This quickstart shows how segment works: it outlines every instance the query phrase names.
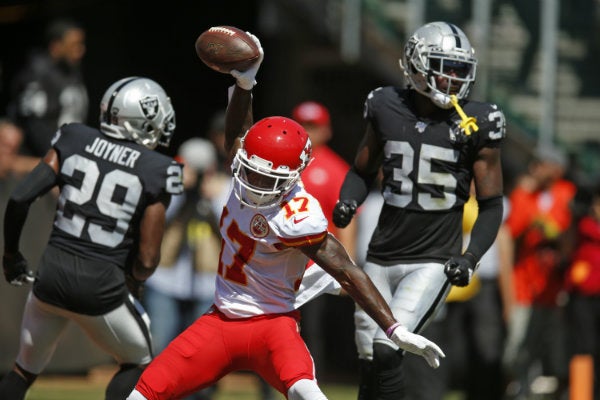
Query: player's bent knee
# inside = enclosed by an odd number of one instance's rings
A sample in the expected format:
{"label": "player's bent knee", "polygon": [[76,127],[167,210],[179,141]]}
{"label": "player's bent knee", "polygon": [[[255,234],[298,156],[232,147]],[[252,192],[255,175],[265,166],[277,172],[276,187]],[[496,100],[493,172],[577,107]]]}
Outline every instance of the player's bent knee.
{"label": "player's bent knee", "polygon": [[398,368],[402,362],[402,358],[401,351],[397,350],[386,344],[377,342],[373,344],[374,361],[374,365],[376,369],[381,370],[388,370]]}
{"label": "player's bent knee", "polygon": [[[301,379],[293,384],[289,389],[287,394],[288,400],[327,400],[327,398],[320,389],[317,384],[316,381],[307,379]],[[138,400],[137,398],[130,400]]]}
{"label": "player's bent knee", "polygon": [[147,398],[139,392],[138,391],[134,389],[126,399],[127,400],[147,400]]}

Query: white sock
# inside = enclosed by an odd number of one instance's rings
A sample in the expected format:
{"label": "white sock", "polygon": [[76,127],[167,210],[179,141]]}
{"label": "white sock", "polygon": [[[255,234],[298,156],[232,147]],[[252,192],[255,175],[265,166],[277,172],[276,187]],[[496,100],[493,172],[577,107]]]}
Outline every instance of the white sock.
{"label": "white sock", "polygon": [[139,392],[138,391],[134,389],[127,398],[126,400],[147,400],[147,398]]}
{"label": "white sock", "polygon": [[288,400],[327,400],[327,398],[324,394],[320,389],[315,380],[301,379],[293,384],[289,389],[287,394],[288,396]]}

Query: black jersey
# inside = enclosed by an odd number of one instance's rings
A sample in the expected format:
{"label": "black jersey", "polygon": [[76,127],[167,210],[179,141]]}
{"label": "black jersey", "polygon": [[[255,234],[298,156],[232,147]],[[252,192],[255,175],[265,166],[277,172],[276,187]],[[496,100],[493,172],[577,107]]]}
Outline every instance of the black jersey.
{"label": "black jersey", "polygon": [[478,152],[482,147],[498,147],[505,135],[505,121],[503,113],[496,105],[464,100],[461,105],[466,115],[476,118],[479,130],[466,137],[461,132],[459,125],[462,119],[454,109],[441,109],[431,118],[420,117],[415,114],[413,103],[414,92],[393,87],[385,87],[371,91],[365,103],[365,117],[379,139],[383,154],[382,168],[383,174],[382,191],[385,202],[381,212],[377,227],[370,242],[367,259],[382,264],[391,264],[400,262],[445,261],[452,255],[460,254],[462,241],[462,212],[464,203],[468,200],[470,185],[473,175],[473,165]]}
{"label": "black jersey", "polygon": [[52,141],[53,148],[57,151],[60,161],[58,180],[60,192],[54,224],[49,244],[84,258],[107,261],[123,268],[129,256],[138,250],[135,245],[141,218],[146,207],[165,195],[182,193],[182,166],[169,157],[130,141],[111,139],[100,131],[81,124],[69,124],[60,128]]}

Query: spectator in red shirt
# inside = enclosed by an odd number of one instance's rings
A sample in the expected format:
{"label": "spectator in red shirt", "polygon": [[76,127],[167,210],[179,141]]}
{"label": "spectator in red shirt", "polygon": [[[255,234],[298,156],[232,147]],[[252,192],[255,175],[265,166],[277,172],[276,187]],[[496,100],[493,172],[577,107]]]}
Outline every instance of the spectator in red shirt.
{"label": "spectator in red shirt", "polygon": [[572,260],[566,275],[566,284],[571,296],[600,296],[600,187],[594,190],[589,207],[589,212],[578,221],[576,230],[577,238],[576,246]]}
{"label": "spectator in red shirt", "polygon": [[572,222],[571,204],[576,192],[576,186],[563,178],[566,170],[566,156],[556,147],[541,147],[536,149],[527,174],[523,176],[509,198],[511,211],[507,220],[507,225],[515,244],[515,260],[513,274],[516,302],[509,318],[509,329],[504,358],[506,368],[515,380],[508,390],[516,399],[528,394],[531,374],[530,370],[536,361],[542,362],[541,375],[557,379],[559,384],[564,383],[568,375],[564,341],[565,325],[561,317],[561,310],[564,303],[564,286],[561,265],[566,256],[563,250],[565,235]]}
{"label": "spectator in red shirt", "polygon": [[[318,200],[326,217],[329,221],[328,230],[336,236],[347,250],[351,257],[355,259],[357,231],[356,223],[351,223],[348,227],[341,229],[336,227],[332,221],[332,216],[341,186],[350,167],[347,162],[327,145],[333,135],[329,110],[321,103],[314,101],[305,101],[296,105],[292,112],[292,118],[304,127],[310,138],[312,145],[312,160],[302,173],[301,178],[306,190]],[[301,309],[302,315],[302,334],[307,344],[315,361],[317,368],[325,366],[326,313],[328,300],[337,301],[326,296],[322,296],[304,305]],[[322,370],[317,374],[322,376]]]}
{"label": "spectator in red shirt", "polygon": [[595,376],[594,381],[594,399],[600,399],[600,250],[600,186],[592,194],[587,215],[583,216],[577,223],[576,236],[576,244],[572,260],[566,274],[566,287],[569,292],[568,317],[570,333],[569,341],[572,345],[572,360],[579,356],[592,356]]}
{"label": "spectator in red shirt", "polygon": [[292,112],[292,118],[301,124],[306,130],[311,140],[313,148],[313,159],[302,173],[302,180],[307,191],[317,198],[320,203],[325,215],[329,220],[328,230],[334,233],[347,249],[350,255],[354,257],[356,241],[355,223],[343,229],[335,227],[331,220],[333,210],[338,199],[338,192],[350,167],[347,162],[327,145],[333,135],[329,111],[324,105],[314,101],[306,101],[297,105]]}

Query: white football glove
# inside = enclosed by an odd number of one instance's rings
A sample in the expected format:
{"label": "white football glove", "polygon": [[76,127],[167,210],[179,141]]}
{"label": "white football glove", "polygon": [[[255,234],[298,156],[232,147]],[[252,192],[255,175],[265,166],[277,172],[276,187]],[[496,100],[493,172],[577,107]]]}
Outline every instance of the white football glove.
{"label": "white football glove", "polygon": [[251,90],[257,82],[256,82],[255,78],[261,64],[264,58],[264,52],[260,42],[258,38],[254,35],[249,32],[246,32],[253,40],[256,44],[259,50],[259,57],[252,66],[247,70],[242,72],[237,70],[231,70],[230,74],[237,79],[236,80],[237,85],[243,89],[247,90]]}
{"label": "white football glove", "polygon": [[409,352],[423,357],[432,368],[438,368],[440,364],[440,358],[444,358],[445,355],[441,349],[434,343],[422,336],[409,332],[404,326],[398,325],[392,332],[389,337],[394,343],[402,349]]}

